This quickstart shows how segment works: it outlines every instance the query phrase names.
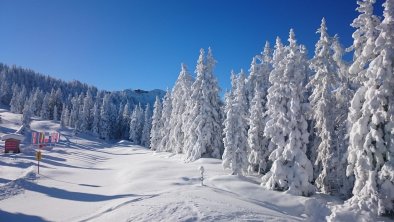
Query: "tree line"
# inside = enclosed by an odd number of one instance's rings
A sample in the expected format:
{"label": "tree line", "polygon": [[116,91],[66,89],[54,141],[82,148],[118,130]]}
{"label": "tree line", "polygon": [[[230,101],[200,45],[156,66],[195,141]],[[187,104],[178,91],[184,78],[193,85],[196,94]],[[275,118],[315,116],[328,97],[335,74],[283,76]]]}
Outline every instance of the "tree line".
{"label": "tree line", "polygon": [[74,133],[82,132],[91,134],[105,140],[124,139],[128,139],[139,145],[149,146],[149,141],[152,106],[157,95],[159,98],[163,97],[164,92],[160,90],[147,91],[139,90],[129,90],[109,92],[103,90],[99,90],[95,87],[76,81],[67,82],[50,77],[42,75],[31,70],[18,67],[0,64],[0,102],[4,104],[9,105],[12,112],[22,114],[22,122],[25,126],[29,127],[32,117],[35,116],[45,120],[52,120],[59,121],[62,126],[73,128]]}
{"label": "tree line", "polygon": [[[340,44],[338,35],[329,36],[325,19],[321,20],[321,25],[317,32],[320,37],[315,46],[314,56],[309,60],[305,45],[297,43],[294,30],[290,30],[286,45],[278,36],[273,49],[266,43],[262,53],[253,57],[248,75],[242,70],[238,74],[231,72],[231,90],[226,93],[224,102],[220,101],[218,83],[213,74],[216,61],[209,47],[207,54],[201,49],[195,70],[195,79],[188,71],[185,65],[181,66],[180,74],[172,90],[168,90],[162,101],[157,99],[154,105],[150,149],[184,154],[186,163],[202,157],[222,158],[223,167],[230,170],[234,175],[261,175],[263,188],[285,191],[290,194],[309,196],[317,191],[327,194],[338,195],[348,200],[344,203],[366,211],[374,215],[393,215],[394,211],[394,31],[394,0],[388,0],[384,3],[383,20],[373,14],[373,0],[357,1],[359,15],[350,25],[356,29],[353,34],[354,44],[345,50]],[[344,61],[343,56],[345,52],[353,52],[353,58],[351,62]]]}

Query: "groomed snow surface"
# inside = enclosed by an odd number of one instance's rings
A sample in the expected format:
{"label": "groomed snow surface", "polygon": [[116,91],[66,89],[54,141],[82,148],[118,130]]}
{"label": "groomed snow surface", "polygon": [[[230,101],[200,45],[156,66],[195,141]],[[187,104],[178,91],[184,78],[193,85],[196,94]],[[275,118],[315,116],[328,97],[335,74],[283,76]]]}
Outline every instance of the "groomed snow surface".
{"label": "groomed snow surface", "polygon": [[[222,168],[220,159],[200,159],[192,163],[183,163],[183,156],[162,152],[158,153],[125,141],[110,144],[86,135],[72,136],[72,129],[60,129],[59,124],[52,121],[42,121],[36,120],[31,124],[34,131],[59,131],[62,135],[60,142],[54,148],[44,150],[39,175],[37,171],[34,150],[27,144],[22,144],[22,153],[16,154],[0,154],[0,221],[160,221],[325,221],[330,212],[330,207],[342,202],[332,197],[318,195],[307,197],[294,196],[280,192],[265,190],[261,187],[259,177],[244,177],[232,176]],[[20,126],[20,116],[0,108],[0,112],[3,121],[0,125],[0,135],[12,132]],[[200,165],[205,168],[203,187],[200,181]]]}

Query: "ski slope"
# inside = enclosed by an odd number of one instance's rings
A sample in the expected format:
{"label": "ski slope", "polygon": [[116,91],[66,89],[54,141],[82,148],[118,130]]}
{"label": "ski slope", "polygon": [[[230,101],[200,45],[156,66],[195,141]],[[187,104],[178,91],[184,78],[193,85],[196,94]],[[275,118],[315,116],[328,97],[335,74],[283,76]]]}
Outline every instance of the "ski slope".
{"label": "ski slope", "polygon": [[[32,130],[45,131],[59,130],[62,135],[60,142],[52,149],[44,150],[39,175],[33,150],[26,143],[21,154],[0,154],[0,221],[150,221],[323,221],[330,212],[329,207],[340,202],[334,198],[318,195],[311,197],[300,197],[263,189],[259,184],[261,178],[232,176],[222,168],[220,159],[201,159],[192,163],[183,163],[182,156],[168,153],[157,153],[124,140],[113,144],[85,135],[72,136],[71,129],[60,129],[59,125],[51,121],[34,120],[32,124]],[[2,134],[18,128],[19,115],[9,113],[0,109],[3,120],[0,130]],[[200,165],[205,168],[205,178],[203,187],[200,182]]]}

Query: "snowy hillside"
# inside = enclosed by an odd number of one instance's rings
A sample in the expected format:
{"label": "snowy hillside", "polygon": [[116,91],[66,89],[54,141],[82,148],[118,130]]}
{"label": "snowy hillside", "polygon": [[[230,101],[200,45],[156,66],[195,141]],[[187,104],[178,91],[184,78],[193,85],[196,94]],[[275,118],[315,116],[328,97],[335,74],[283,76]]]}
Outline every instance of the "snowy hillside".
{"label": "snowy hillside", "polygon": [[118,93],[126,99],[126,101],[133,101],[135,105],[136,104],[141,103],[144,107],[144,105],[149,104],[153,105],[155,101],[156,97],[163,98],[165,94],[165,91],[157,89],[149,91],[138,89],[134,90],[129,89],[121,91],[113,93]]}
{"label": "snowy hillside", "polygon": [[[61,128],[59,124],[52,121],[42,121],[34,120],[31,125],[33,130],[42,131],[60,131],[62,136],[59,144],[52,149],[43,151],[40,174],[38,174],[33,150],[27,144],[23,144],[21,154],[1,154],[0,161],[0,221],[200,221],[323,221],[330,212],[329,207],[339,201],[327,196],[316,195],[311,197],[301,197],[263,189],[260,185],[260,179],[256,177],[242,177],[229,175],[229,171],[223,171],[221,160],[202,158],[192,163],[183,163],[182,156],[164,152],[154,152],[126,141],[111,144],[83,135],[73,137],[71,129]],[[20,126],[20,115],[10,113],[0,108],[2,119],[0,134],[12,132]],[[200,184],[200,166],[205,167],[204,186]]]}

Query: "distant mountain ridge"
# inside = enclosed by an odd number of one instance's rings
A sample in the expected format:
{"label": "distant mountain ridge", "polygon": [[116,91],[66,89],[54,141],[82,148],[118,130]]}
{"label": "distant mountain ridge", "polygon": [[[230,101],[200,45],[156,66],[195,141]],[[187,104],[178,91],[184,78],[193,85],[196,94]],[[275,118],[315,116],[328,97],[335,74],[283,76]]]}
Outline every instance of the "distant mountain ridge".
{"label": "distant mountain ridge", "polygon": [[139,103],[144,106],[149,103],[149,104],[153,105],[156,97],[163,98],[165,94],[165,91],[158,89],[151,90],[149,91],[141,89],[128,89],[116,91],[100,90],[97,87],[83,83],[77,80],[67,81],[36,72],[33,70],[26,68],[19,67],[15,65],[10,66],[0,62],[0,102],[7,105],[9,104],[12,97],[12,87],[14,84],[26,88],[27,91],[33,91],[33,89],[38,88],[44,92],[42,93],[51,93],[51,89],[59,89],[62,91],[63,95],[87,93],[89,89],[93,95],[100,92],[105,93],[110,93],[124,98],[117,99],[124,103],[128,102],[136,105]]}
{"label": "distant mountain ridge", "polygon": [[116,91],[112,93],[119,94],[119,96],[124,97],[128,102],[132,101],[132,103],[136,104],[140,103],[142,105],[151,104],[152,106],[155,101],[156,97],[163,98],[165,94],[165,91],[158,89],[156,89],[148,91],[140,89],[134,89],[136,90],[130,89],[124,89],[126,90]]}

